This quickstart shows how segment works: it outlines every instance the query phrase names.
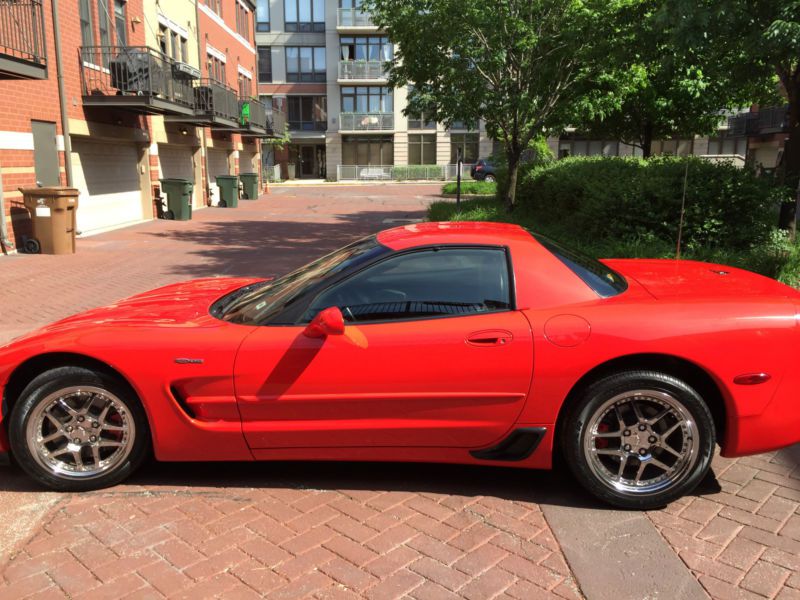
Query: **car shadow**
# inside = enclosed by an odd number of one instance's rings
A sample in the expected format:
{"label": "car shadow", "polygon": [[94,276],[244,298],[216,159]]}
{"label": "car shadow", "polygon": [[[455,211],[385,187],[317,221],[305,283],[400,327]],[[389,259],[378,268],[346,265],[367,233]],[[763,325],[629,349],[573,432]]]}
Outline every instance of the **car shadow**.
{"label": "car shadow", "polygon": [[[146,464],[125,483],[98,493],[116,495],[160,494],[244,494],[247,490],[274,489],[403,492],[469,497],[492,497],[513,502],[527,502],[580,509],[615,510],[610,506],[596,500],[578,484],[564,467],[547,471],[486,466],[413,463],[341,462],[288,462],[284,461],[185,463],[161,463],[153,460]],[[0,480],[0,492],[29,492],[43,490],[13,465],[3,470]],[[712,470],[691,495],[700,496],[718,493],[721,488]]]}

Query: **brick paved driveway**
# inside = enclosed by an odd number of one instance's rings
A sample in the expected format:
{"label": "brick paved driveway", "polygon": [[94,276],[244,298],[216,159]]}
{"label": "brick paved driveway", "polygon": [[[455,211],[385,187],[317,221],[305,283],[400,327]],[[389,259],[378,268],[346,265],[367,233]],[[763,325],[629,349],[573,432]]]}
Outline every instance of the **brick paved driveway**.
{"label": "brick paved driveway", "polygon": [[[36,490],[14,469],[0,471],[0,598],[257,597],[269,591],[269,598],[341,597],[494,598],[581,597],[581,581],[603,573],[572,573],[545,515],[552,504],[582,511],[587,500],[563,474],[434,465],[277,464],[236,465],[149,465],[129,483],[107,491],[82,495],[58,495]],[[270,275],[284,272],[356,237],[392,225],[392,220],[424,217],[424,209],[438,189],[427,186],[284,188],[236,210],[210,209],[197,212],[192,223],[153,222],[79,241],[79,254],[71,257],[27,256],[0,258],[0,342],[62,316],[184,278],[219,275]],[[800,598],[800,450],[796,449],[735,461],[715,460],[714,473],[698,495],[646,516],[630,513],[625,519],[644,519],[662,545],[665,540],[713,597]],[[609,588],[609,597],[626,598],[624,590]],[[632,565],[657,571],[660,565]]]}

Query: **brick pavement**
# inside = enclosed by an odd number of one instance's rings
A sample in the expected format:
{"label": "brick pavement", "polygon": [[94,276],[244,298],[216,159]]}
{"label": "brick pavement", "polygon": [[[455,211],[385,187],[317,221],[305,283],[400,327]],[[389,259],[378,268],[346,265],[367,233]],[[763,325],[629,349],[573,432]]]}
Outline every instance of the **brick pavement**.
{"label": "brick pavement", "polygon": [[[433,465],[269,464],[252,465],[148,465],[128,484],[90,495],[60,495],[37,492],[16,470],[3,471],[0,486],[0,528],[24,529],[17,517],[22,503],[27,518],[38,510],[43,515],[28,539],[7,541],[16,550],[0,559],[0,598],[123,597],[252,597],[271,589],[270,597],[332,597],[492,598],[580,597],[579,575],[571,572],[538,504],[553,499],[578,511],[587,499],[563,474]],[[185,278],[220,275],[265,276],[284,272],[360,235],[391,226],[391,219],[421,218],[438,189],[428,186],[284,188],[256,202],[245,202],[236,210],[210,209],[197,212],[193,222],[152,222],[79,241],[79,254],[71,257],[0,257],[0,342],[62,316]],[[647,516],[713,598],[800,598],[800,447],[785,451],[731,461],[716,457],[712,477],[698,494]]]}

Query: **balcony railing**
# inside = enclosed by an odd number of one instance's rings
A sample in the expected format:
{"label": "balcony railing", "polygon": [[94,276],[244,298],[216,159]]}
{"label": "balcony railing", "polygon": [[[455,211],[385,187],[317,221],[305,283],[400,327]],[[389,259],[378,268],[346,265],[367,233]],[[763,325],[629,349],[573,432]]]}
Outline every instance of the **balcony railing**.
{"label": "balcony railing", "polygon": [[46,77],[46,51],[43,6],[41,0],[0,0],[0,77],[4,76],[42,79]]}
{"label": "balcony railing", "polygon": [[296,120],[288,119],[289,131],[327,131],[327,120],[312,120],[310,121]]}
{"label": "balcony railing", "polygon": [[342,80],[385,80],[388,76],[383,62],[379,61],[361,61],[343,60],[339,62],[339,69],[338,78]]}
{"label": "balcony railing", "polygon": [[268,127],[266,106],[257,99],[246,97],[240,97],[239,102],[240,123],[242,127],[242,132],[246,134],[266,136]]}
{"label": "balcony railing", "polygon": [[394,113],[340,113],[340,131],[390,131],[394,129]]}
{"label": "balcony railing", "polygon": [[82,94],[85,105],[107,105],[135,107],[146,113],[181,114],[192,114],[195,103],[195,95],[192,83],[193,73],[187,73],[181,69],[181,64],[160,52],[148,47],[112,46],[95,46],[80,48]]}
{"label": "balcony railing", "polygon": [[756,134],[758,129],[758,113],[745,112],[731,117],[729,117],[728,124],[731,136],[744,136],[754,134]]}
{"label": "balcony railing", "polygon": [[376,27],[369,12],[364,11],[360,8],[338,8],[338,27],[348,28],[357,27]]}
{"label": "balcony railing", "polygon": [[197,81],[194,89],[195,107],[195,114],[206,119],[209,124],[218,124],[230,126],[233,121],[233,127],[237,127],[240,121],[240,112],[239,99],[235,91],[226,85],[213,79],[202,79]]}
{"label": "balcony railing", "polygon": [[789,116],[788,107],[784,106],[782,107],[772,107],[760,109],[758,113],[758,125],[759,133],[763,134],[772,133],[777,133],[788,130],[789,122]]}
{"label": "balcony railing", "polygon": [[268,111],[268,131],[275,137],[282,137],[286,130],[287,121],[285,113],[273,109],[272,111]]}

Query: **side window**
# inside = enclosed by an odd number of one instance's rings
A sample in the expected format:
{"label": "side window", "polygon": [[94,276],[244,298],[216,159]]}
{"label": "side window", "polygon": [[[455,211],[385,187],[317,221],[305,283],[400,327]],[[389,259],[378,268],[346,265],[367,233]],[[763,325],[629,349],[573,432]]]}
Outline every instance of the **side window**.
{"label": "side window", "polygon": [[333,306],[340,307],[346,321],[350,323],[476,314],[511,309],[508,264],[505,251],[497,248],[446,248],[418,251],[387,259],[355,275],[319,295],[312,303],[304,317],[304,321],[309,321],[321,310]]}

